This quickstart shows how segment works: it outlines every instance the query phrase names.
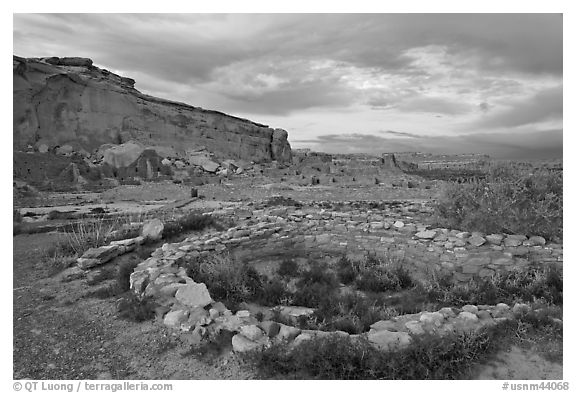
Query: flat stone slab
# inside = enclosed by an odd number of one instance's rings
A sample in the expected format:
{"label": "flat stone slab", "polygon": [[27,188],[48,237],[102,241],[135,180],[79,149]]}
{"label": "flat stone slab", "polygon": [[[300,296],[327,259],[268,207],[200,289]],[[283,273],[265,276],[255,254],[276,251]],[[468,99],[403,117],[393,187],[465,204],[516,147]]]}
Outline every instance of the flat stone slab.
{"label": "flat stone slab", "polygon": [[175,296],[178,301],[183,304],[190,307],[204,307],[208,305],[213,302],[205,284],[203,283],[189,283],[184,286],[178,289]]}
{"label": "flat stone slab", "polygon": [[408,346],[412,340],[409,333],[403,332],[393,332],[386,330],[381,330],[379,331],[369,332],[367,336],[368,340],[374,345],[380,349],[385,351],[389,351],[402,348]]}

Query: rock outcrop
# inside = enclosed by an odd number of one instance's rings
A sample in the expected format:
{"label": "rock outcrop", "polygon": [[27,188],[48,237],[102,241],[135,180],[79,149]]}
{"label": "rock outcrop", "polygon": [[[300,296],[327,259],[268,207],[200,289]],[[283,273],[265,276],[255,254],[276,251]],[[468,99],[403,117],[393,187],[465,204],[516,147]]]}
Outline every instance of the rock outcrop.
{"label": "rock outcrop", "polygon": [[147,147],[172,149],[184,157],[187,150],[203,147],[215,154],[216,158],[232,158],[258,162],[278,161],[290,163],[292,155],[286,131],[272,128],[243,119],[185,104],[157,98],[143,94],[134,88],[134,80],[120,76],[92,65],[92,60],[80,58],[60,58],[26,59],[13,56],[13,136],[14,150],[23,151],[30,145],[37,147],[46,146],[50,148],[66,144],[78,149],[93,151],[104,143],[118,144],[130,141],[136,141]]}

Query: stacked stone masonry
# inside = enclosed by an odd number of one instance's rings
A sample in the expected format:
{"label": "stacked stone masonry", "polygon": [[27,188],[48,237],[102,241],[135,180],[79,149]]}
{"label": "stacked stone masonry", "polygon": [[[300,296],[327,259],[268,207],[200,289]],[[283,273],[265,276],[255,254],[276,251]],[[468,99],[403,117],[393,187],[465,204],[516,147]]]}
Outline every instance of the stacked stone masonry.
{"label": "stacked stone masonry", "polygon": [[[218,333],[222,329],[235,332],[232,345],[236,351],[245,351],[268,345],[275,340],[293,340],[294,345],[312,337],[329,333],[317,331],[304,331],[270,321],[258,322],[247,309],[239,311],[234,315],[221,304],[213,301],[205,285],[194,281],[179,264],[185,259],[215,253],[227,252],[240,259],[276,254],[280,256],[283,251],[303,250],[310,258],[320,255],[346,255],[350,258],[363,258],[369,254],[397,258],[416,275],[431,269],[452,274],[455,281],[466,281],[476,276],[486,277],[499,272],[521,268],[533,262],[562,266],[562,245],[550,243],[538,236],[470,233],[442,228],[430,228],[421,222],[417,216],[431,212],[425,203],[397,203],[384,209],[374,210],[359,208],[351,204],[337,211],[323,210],[320,204],[300,208],[290,207],[278,207],[247,210],[232,208],[210,213],[216,216],[234,221],[237,225],[222,232],[190,237],[179,243],[165,244],[154,252],[151,257],[139,264],[130,278],[131,288],[137,295],[154,297],[165,309],[164,323],[171,327],[191,332],[200,340]],[[412,335],[427,332],[443,333],[471,330],[510,318],[519,312],[527,312],[526,305],[516,305],[512,311],[505,303],[494,306],[466,306],[461,309],[446,308],[434,313],[426,312],[402,316],[374,324],[370,332],[360,335],[381,349],[390,349],[410,344]],[[280,307],[289,316],[294,317],[314,310],[290,307]],[[330,334],[347,334],[342,331]]]}

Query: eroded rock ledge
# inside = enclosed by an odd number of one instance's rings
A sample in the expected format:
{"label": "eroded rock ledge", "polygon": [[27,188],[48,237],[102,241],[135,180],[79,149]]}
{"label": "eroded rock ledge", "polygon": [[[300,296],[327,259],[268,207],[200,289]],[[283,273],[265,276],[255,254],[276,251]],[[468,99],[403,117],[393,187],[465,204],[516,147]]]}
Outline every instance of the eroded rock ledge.
{"label": "eroded rock ledge", "polygon": [[13,62],[13,100],[14,106],[13,129],[14,150],[24,150],[30,145],[61,146],[67,144],[79,149],[91,151],[106,143],[118,144],[131,140],[138,141],[148,146],[170,147],[184,156],[187,150],[203,146],[221,158],[234,158],[257,162],[277,161],[290,163],[292,156],[290,146],[287,140],[287,132],[215,111],[208,110],[143,94],[134,88],[135,81],[92,65],[92,60],[80,58],[35,58],[25,59],[14,55]]}

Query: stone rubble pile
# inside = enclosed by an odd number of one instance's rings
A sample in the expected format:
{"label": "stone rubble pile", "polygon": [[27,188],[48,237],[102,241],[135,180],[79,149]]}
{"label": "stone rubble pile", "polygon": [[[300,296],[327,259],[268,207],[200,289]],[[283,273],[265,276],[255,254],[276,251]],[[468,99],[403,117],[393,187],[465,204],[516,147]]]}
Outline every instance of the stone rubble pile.
{"label": "stone rubble pile", "polygon": [[[224,331],[233,332],[232,343],[233,349],[238,352],[244,352],[265,347],[278,342],[288,342],[295,346],[314,337],[324,337],[335,334],[354,339],[364,338],[381,350],[392,350],[404,347],[410,344],[414,335],[429,333],[442,335],[459,332],[472,332],[489,325],[493,325],[529,311],[530,307],[524,304],[517,304],[512,308],[502,303],[494,306],[482,305],[466,305],[460,309],[447,307],[435,312],[425,312],[404,315],[374,323],[369,332],[352,336],[343,331],[329,332],[300,329],[270,320],[258,321],[249,310],[238,310],[235,315],[221,303],[214,301],[205,285],[194,281],[178,263],[186,255],[184,251],[164,246],[163,257],[152,257],[138,265],[130,278],[131,288],[137,295],[153,297],[160,306],[160,313],[166,326],[186,332],[190,332],[197,341],[214,338]],[[301,307],[277,307],[283,316],[295,319],[302,315],[310,315],[315,310]]]}
{"label": "stone rubble pile", "polygon": [[[204,283],[195,282],[187,273],[183,265],[186,260],[215,253],[227,252],[237,257],[247,256],[256,259],[259,253],[304,250],[312,258],[318,253],[340,253],[354,259],[371,254],[402,257],[401,261],[414,272],[428,268],[451,273],[456,281],[462,281],[523,267],[534,261],[562,265],[562,245],[548,242],[540,236],[471,233],[443,228],[432,228],[420,222],[419,215],[430,213],[430,208],[423,203],[397,203],[383,209],[373,210],[348,204],[334,212],[318,206],[294,207],[268,207],[252,210],[230,208],[208,213],[238,224],[222,232],[212,232],[190,237],[179,243],[166,244],[154,251],[150,257],[138,265],[130,277],[130,288],[137,296],[153,298],[159,306],[157,312],[166,326],[192,334],[195,340],[211,339],[224,331],[233,332],[232,344],[235,351],[242,352],[266,346],[279,341],[287,341],[295,345],[315,337],[333,334],[348,336],[346,332],[325,332],[300,329],[269,320],[258,321],[250,310],[241,310],[234,314],[221,303],[214,301]],[[425,333],[447,334],[452,332],[473,331],[487,325],[498,323],[530,310],[527,305],[517,304],[512,309],[506,304],[492,305],[470,305],[460,308],[444,308],[439,311],[405,315],[372,324],[370,332],[349,336],[353,338],[364,338],[380,349],[390,350],[408,345],[414,336]],[[110,245],[88,250],[78,261],[78,267],[85,269],[100,265],[125,252],[131,251],[149,237],[156,238],[162,234],[161,223],[151,222],[146,225],[145,236],[114,242]],[[312,313],[312,309],[293,307],[282,310],[291,318]]]}
{"label": "stone rubble pile", "polygon": [[562,244],[548,243],[544,238],[537,236],[471,233],[443,228],[432,228],[419,222],[413,213],[427,211],[428,207],[418,204],[406,204],[383,212],[355,209],[348,211],[330,211],[313,207],[298,208],[292,207],[276,207],[252,210],[228,208],[211,214],[236,222],[236,226],[219,233],[210,233],[188,238],[181,243],[167,244],[152,257],[160,257],[169,249],[180,253],[180,257],[188,256],[193,257],[207,255],[214,252],[229,252],[238,259],[248,258],[256,259],[260,256],[284,250],[304,251],[313,258],[320,254],[342,254],[354,259],[373,255],[400,259],[413,274],[431,269],[452,275],[457,281],[467,281],[476,276],[485,277],[504,271],[509,271],[526,266],[533,262],[562,265],[563,257]]}

